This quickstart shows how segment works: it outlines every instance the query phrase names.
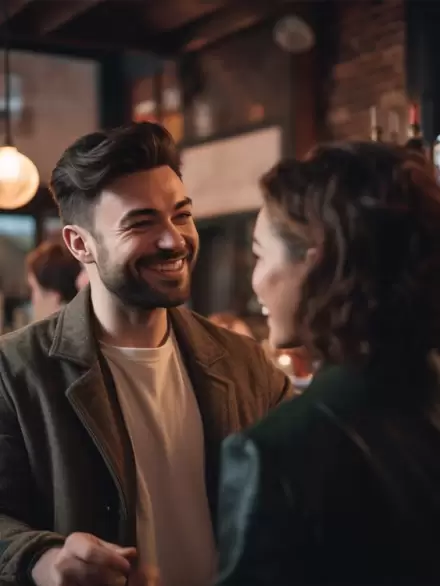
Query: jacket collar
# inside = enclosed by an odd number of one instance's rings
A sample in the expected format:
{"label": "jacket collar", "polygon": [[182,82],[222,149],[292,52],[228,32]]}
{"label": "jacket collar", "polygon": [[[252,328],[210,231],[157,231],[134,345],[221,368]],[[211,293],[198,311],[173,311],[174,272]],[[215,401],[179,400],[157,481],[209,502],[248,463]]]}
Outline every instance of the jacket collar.
{"label": "jacket collar", "polygon": [[[49,356],[64,358],[74,362],[86,368],[90,368],[97,361],[97,344],[94,334],[93,315],[90,297],[90,289],[88,285],[67,305],[61,310],[58,316],[53,341],[49,352]],[[192,313],[183,307],[170,309],[169,313],[174,332],[181,347],[190,348],[192,353],[192,359],[201,366],[209,368],[226,355],[225,349],[216,342],[199,320],[195,319]]]}
{"label": "jacket collar", "polygon": [[[87,286],[59,313],[49,354],[72,362],[87,370],[78,373],[66,393],[72,406],[103,456],[121,491],[121,499],[127,511],[135,511],[135,471],[132,448],[120,409],[111,375],[105,361],[101,360],[94,334],[93,319],[90,297],[90,290]],[[172,326],[194,390],[201,414],[205,439],[206,479],[207,493],[213,519],[215,523],[220,444],[225,436],[239,429],[238,409],[234,382],[224,364],[223,358],[228,356],[224,346],[210,335],[203,319],[181,307],[169,310]],[[128,529],[128,536],[121,529],[121,543],[134,543],[133,531]]]}

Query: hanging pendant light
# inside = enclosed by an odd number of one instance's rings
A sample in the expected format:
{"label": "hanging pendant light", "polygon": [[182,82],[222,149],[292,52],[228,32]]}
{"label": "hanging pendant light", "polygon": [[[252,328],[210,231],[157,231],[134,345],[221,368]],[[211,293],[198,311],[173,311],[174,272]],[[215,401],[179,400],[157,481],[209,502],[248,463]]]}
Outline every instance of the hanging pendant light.
{"label": "hanging pendant light", "polygon": [[291,54],[296,55],[305,53],[311,50],[314,46],[316,41],[314,32],[310,25],[303,19],[299,16],[294,14],[287,14],[276,22],[273,31],[274,39],[281,49]]}
{"label": "hanging pendant light", "polygon": [[8,35],[6,31],[8,24],[8,0],[3,0],[5,17],[4,32],[4,70],[5,104],[4,118],[5,122],[5,145],[0,148],[0,209],[10,210],[19,208],[30,202],[36,194],[40,183],[39,174],[35,164],[28,158],[17,150],[12,141],[10,97],[11,92],[10,75],[10,51]]}

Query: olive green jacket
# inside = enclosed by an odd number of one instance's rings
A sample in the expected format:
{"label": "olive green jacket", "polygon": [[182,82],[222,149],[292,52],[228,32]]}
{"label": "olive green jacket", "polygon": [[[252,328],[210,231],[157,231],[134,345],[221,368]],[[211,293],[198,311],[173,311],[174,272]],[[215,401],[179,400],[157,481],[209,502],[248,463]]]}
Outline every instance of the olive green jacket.
{"label": "olive green jacket", "polygon": [[[0,585],[28,583],[31,567],[44,550],[62,542],[72,532],[89,532],[109,541],[125,545],[136,545],[136,478],[133,452],[107,364],[100,354],[93,332],[90,292],[86,287],[72,302],[50,318],[3,337],[0,342]],[[203,318],[183,308],[170,309],[170,319],[198,401],[204,427],[206,462],[206,486],[213,519],[216,512],[219,450],[222,439],[256,421],[290,394],[290,386],[284,375],[272,366],[256,343],[215,326]]]}

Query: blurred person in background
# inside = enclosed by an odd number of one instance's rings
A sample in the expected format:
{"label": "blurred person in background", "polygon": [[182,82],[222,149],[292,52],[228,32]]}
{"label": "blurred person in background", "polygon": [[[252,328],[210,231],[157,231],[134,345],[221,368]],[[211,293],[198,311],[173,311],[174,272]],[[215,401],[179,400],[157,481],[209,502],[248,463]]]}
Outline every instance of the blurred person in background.
{"label": "blurred person in background", "polygon": [[208,317],[209,321],[232,332],[253,338],[252,332],[250,328],[244,320],[232,312],[220,312],[212,314]]}
{"label": "blurred person in background", "polygon": [[27,266],[28,282],[31,294],[32,319],[41,320],[56,312],[63,306],[74,298],[77,292],[76,281],[81,270],[80,264],[70,253],[62,240],[49,240],[42,243],[27,256]]}
{"label": "blurred person in background", "polygon": [[264,204],[256,224],[254,249],[258,258],[253,279],[254,290],[268,310],[271,344],[280,348],[303,345],[320,366],[307,390],[252,429],[229,439],[224,443],[219,521],[220,567],[218,586],[356,585],[439,584],[440,510],[440,357],[440,191],[426,157],[414,151],[373,142],[320,146],[307,161],[284,161],[262,178]]}
{"label": "blurred person in background", "polygon": [[254,339],[237,336],[182,307],[190,295],[191,275],[198,254],[199,240],[192,213],[192,203],[182,181],[179,153],[169,133],[158,124],[144,123],[84,136],[65,151],[52,173],[51,188],[63,222],[63,238],[70,252],[86,269],[90,283],[56,315],[2,339],[0,350],[2,377],[0,384],[0,576],[4,583],[17,584],[95,586],[115,586],[121,584],[151,586],[160,575],[161,586],[205,586],[214,580],[217,557],[214,527],[217,505],[220,444],[225,437],[252,424],[292,394],[289,380],[272,365]]}

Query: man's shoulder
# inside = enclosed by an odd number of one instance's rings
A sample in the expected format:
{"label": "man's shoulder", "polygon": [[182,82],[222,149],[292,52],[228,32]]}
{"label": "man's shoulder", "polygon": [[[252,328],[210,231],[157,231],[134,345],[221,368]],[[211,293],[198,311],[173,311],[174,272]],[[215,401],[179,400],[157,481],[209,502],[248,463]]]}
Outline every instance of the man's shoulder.
{"label": "man's shoulder", "polygon": [[368,404],[368,392],[366,380],[363,374],[347,367],[335,366],[326,368],[317,374],[308,389],[301,395],[292,400],[281,405],[270,413],[269,416],[248,430],[249,437],[258,445],[269,450],[280,449],[284,446],[290,449],[299,449],[313,438],[315,442],[319,439],[325,442],[335,431],[339,434],[340,426],[349,425]]}
{"label": "man's shoulder", "polygon": [[200,315],[184,309],[179,309],[180,322],[178,327],[184,327],[186,340],[191,357],[209,367],[213,375],[231,382],[237,399],[242,404],[239,409],[242,427],[247,427],[265,415],[269,410],[292,394],[290,383],[282,371],[275,367],[259,343],[249,337],[234,333],[224,328],[219,327]]}
{"label": "man's shoulder", "polygon": [[12,332],[0,336],[0,353],[3,359],[10,361],[31,362],[38,354],[38,359],[45,355],[48,356],[53,340],[56,326],[58,319],[59,311],[47,318],[30,324]]}
{"label": "man's shoulder", "polygon": [[221,346],[232,355],[232,358],[242,358],[248,354],[254,356],[256,355],[264,357],[265,353],[260,344],[252,338],[241,334],[238,334],[215,324],[206,318],[195,312],[187,309],[180,310],[184,312],[189,319],[193,320],[201,327]]}

